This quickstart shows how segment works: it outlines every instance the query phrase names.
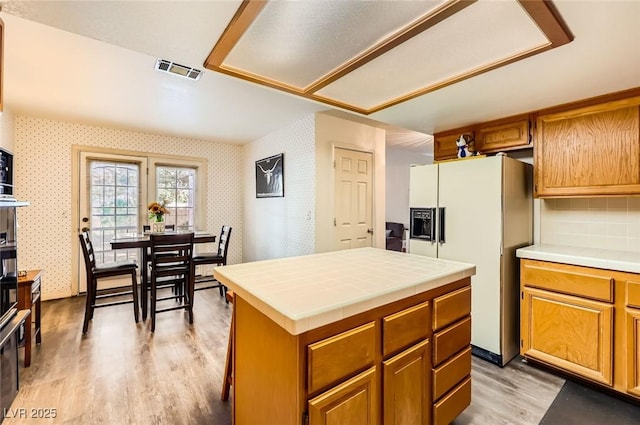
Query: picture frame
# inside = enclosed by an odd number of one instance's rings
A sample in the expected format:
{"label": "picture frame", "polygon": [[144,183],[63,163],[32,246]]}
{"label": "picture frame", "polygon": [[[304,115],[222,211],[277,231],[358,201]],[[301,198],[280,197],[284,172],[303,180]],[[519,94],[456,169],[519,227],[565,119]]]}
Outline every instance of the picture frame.
{"label": "picture frame", "polygon": [[262,159],[255,162],[256,180],[256,198],[284,197],[284,154],[281,153],[267,158]]}

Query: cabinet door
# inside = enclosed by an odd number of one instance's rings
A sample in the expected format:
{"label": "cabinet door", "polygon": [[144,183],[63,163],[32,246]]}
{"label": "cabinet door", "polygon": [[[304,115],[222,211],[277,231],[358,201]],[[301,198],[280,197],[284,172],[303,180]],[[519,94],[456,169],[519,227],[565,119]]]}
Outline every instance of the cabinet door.
{"label": "cabinet door", "polygon": [[535,196],[544,197],[602,195],[627,195],[640,194],[640,96],[559,113],[543,115],[537,118],[536,143],[534,149]]}
{"label": "cabinet door", "polygon": [[521,305],[521,331],[522,343],[521,354],[561,368],[597,382],[611,386],[613,382],[612,364],[613,342],[613,305],[609,304],[532,288],[524,287]]}
{"label": "cabinet door", "polygon": [[640,309],[627,309],[626,314],[626,326],[627,330],[626,334],[627,340],[627,363],[626,367],[627,375],[627,391],[631,394],[640,397]]}
{"label": "cabinet door", "polygon": [[[457,149],[456,140],[463,134],[468,134],[474,137],[474,133],[472,128],[459,128],[461,129],[452,130],[441,133],[434,134],[434,159],[437,161],[457,158]],[[475,151],[472,146],[469,150],[471,151]]]}
{"label": "cabinet door", "polygon": [[430,410],[431,366],[429,350],[429,340],[421,342],[383,363],[383,413],[385,425],[398,425],[427,424],[430,416]]}
{"label": "cabinet door", "polygon": [[480,125],[476,131],[476,136],[475,147],[481,154],[525,148],[530,146],[529,115],[510,118],[492,122]]}
{"label": "cabinet door", "polygon": [[377,387],[377,370],[375,366],[366,371],[308,401],[309,425],[377,425],[379,421],[379,397]]}

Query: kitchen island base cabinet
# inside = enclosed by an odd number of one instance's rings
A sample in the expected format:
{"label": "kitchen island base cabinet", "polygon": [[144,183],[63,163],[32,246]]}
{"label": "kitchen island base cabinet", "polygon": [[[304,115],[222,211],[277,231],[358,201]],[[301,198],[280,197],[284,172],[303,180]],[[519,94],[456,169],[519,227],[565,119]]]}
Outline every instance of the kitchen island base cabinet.
{"label": "kitchen island base cabinet", "polygon": [[378,425],[378,408],[377,371],[374,367],[309,401],[308,413],[310,424],[325,425],[336,425],[351,424]]}
{"label": "kitchen island base cabinet", "polygon": [[[470,301],[463,306],[464,315],[444,312],[443,308],[449,304],[442,298],[460,289],[466,294],[470,287],[470,277],[462,279],[296,335],[291,334],[236,293],[234,304],[234,358],[233,409],[235,425],[298,425],[302,424],[317,425],[395,425],[448,423],[470,404],[470,361],[463,360],[470,349]],[[433,398],[433,375],[452,360],[457,366],[450,380],[439,377],[438,401]],[[438,338],[445,348],[436,358],[443,363],[434,370],[432,338]],[[433,325],[436,316],[450,318],[437,322],[444,328],[436,329]],[[438,309],[432,312],[431,305],[439,305]]]}

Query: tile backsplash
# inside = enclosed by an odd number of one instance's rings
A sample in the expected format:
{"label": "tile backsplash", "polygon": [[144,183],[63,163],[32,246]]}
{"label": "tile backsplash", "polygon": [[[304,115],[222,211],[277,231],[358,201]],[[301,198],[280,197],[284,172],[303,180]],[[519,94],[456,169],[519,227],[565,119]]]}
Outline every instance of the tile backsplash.
{"label": "tile backsplash", "polygon": [[640,198],[632,197],[610,197],[605,198],[546,199],[541,201],[540,222],[540,243],[546,243],[581,247],[598,248],[640,252]]}

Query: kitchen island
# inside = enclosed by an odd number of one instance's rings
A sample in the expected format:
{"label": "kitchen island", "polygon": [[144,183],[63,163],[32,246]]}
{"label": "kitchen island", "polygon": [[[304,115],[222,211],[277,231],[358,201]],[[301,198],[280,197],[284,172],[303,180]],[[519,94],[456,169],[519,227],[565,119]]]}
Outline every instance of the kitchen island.
{"label": "kitchen island", "polygon": [[234,292],[233,416],[235,425],[280,424],[386,424],[422,423],[449,424],[470,402],[470,331],[471,277],[475,272],[475,265],[371,248],[356,249],[225,266],[214,269],[215,277]]}

